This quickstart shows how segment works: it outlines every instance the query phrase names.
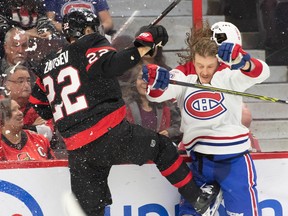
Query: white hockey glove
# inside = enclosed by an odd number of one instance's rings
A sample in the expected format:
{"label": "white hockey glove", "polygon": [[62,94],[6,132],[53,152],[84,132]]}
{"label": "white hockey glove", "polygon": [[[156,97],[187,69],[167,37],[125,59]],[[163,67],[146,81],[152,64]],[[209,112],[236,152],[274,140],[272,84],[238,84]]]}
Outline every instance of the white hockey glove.
{"label": "white hockey glove", "polygon": [[50,140],[48,141],[51,141],[53,134],[50,127],[46,125],[42,124],[43,125],[37,125],[36,128],[38,134],[42,134],[43,135],[48,139]]}

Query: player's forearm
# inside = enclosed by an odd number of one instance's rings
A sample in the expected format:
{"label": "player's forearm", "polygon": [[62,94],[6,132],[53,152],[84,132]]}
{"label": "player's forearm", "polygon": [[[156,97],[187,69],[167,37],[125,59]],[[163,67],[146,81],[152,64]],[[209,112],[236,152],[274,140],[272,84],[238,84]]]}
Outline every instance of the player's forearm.
{"label": "player's forearm", "polygon": [[142,46],[144,47],[138,47],[138,50],[141,57],[145,56],[151,49],[151,48],[147,46]]}
{"label": "player's forearm", "polygon": [[104,73],[103,75],[106,77],[113,77],[122,75],[123,73],[137,65],[140,62],[141,58],[140,54],[135,46],[130,48],[126,49],[116,53],[113,53],[111,56],[107,57],[102,66]]}

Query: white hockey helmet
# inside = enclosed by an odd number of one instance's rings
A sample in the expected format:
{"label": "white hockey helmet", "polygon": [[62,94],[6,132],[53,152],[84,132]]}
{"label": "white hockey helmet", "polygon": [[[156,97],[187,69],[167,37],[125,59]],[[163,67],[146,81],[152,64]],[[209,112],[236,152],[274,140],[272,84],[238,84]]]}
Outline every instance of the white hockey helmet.
{"label": "white hockey helmet", "polygon": [[229,22],[225,22],[221,21],[222,22],[218,22],[212,25],[211,30],[213,32],[212,39],[218,44],[216,45],[221,45],[222,42],[225,42],[236,43],[242,46],[242,41],[241,34],[238,28],[233,24]]}

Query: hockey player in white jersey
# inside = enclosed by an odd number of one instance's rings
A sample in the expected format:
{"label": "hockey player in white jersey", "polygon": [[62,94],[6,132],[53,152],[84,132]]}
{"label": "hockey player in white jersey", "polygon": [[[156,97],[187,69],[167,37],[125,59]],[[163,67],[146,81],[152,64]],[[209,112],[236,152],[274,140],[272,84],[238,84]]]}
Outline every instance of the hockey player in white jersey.
{"label": "hockey player in white jersey", "polygon": [[[183,142],[187,152],[192,158],[191,168],[194,174],[196,182],[199,186],[206,183],[210,184],[218,182],[223,192],[226,214],[230,216],[257,216],[262,215],[258,208],[258,199],[256,185],[256,171],[251,157],[248,150],[250,146],[249,130],[241,124],[242,102],[242,97],[208,90],[169,84],[169,80],[173,80],[190,83],[194,83],[242,92],[254,85],[262,82],[269,77],[270,71],[268,65],[264,62],[251,56],[242,49],[241,33],[232,23],[220,22],[210,27],[208,23],[204,23],[201,29],[192,28],[186,39],[186,43],[189,51],[187,55],[181,55],[182,64],[169,72],[156,65],[147,65],[143,67],[143,78],[148,84],[147,92],[149,100],[159,102],[175,98],[181,111],[182,118],[181,129],[184,133]],[[186,215],[198,215],[189,203],[181,198],[179,216]]]}

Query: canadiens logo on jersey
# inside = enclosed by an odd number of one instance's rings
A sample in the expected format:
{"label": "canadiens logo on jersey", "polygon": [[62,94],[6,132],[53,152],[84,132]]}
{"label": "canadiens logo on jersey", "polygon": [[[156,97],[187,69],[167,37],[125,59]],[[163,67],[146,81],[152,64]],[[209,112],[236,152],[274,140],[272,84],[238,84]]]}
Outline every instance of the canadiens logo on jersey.
{"label": "canadiens logo on jersey", "polygon": [[199,90],[192,93],[187,96],[184,102],[184,108],[187,114],[192,117],[198,119],[202,120],[206,120],[217,117],[223,113],[227,110],[223,103],[224,99],[224,95],[222,93],[203,90]]}
{"label": "canadiens logo on jersey", "polygon": [[64,15],[76,10],[89,10],[95,13],[95,10],[93,5],[92,2],[86,1],[72,1],[64,4],[61,9],[61,14],[63,18]]}

